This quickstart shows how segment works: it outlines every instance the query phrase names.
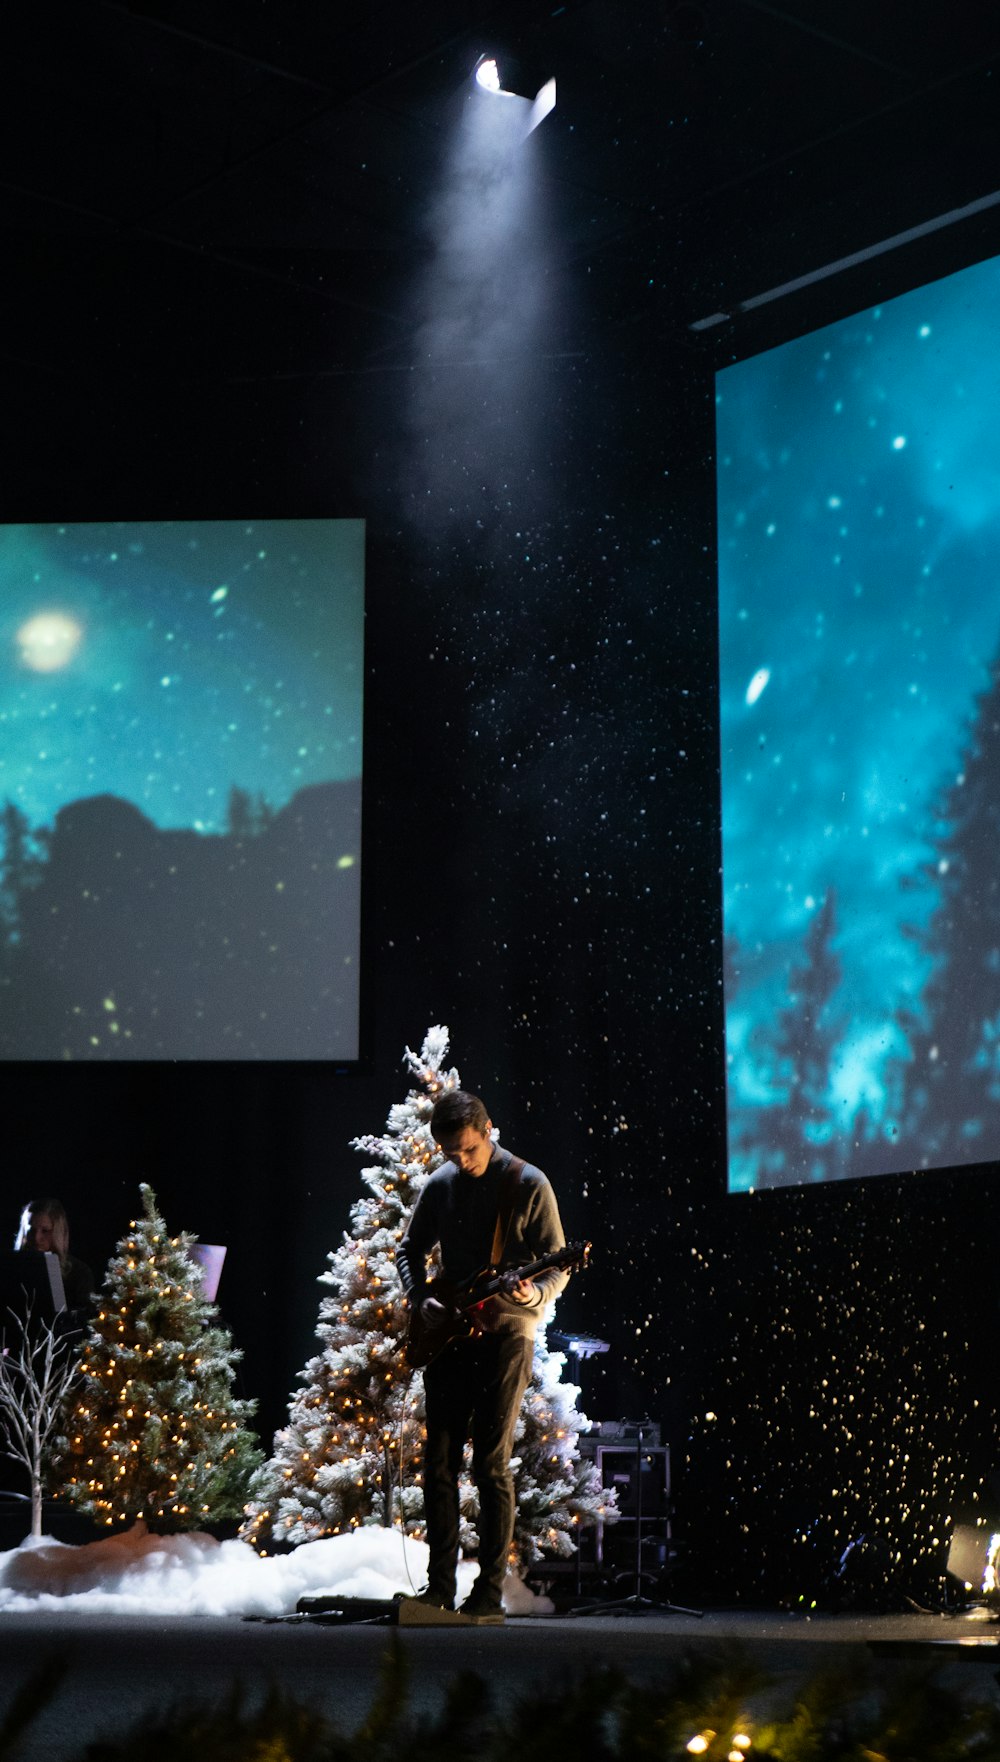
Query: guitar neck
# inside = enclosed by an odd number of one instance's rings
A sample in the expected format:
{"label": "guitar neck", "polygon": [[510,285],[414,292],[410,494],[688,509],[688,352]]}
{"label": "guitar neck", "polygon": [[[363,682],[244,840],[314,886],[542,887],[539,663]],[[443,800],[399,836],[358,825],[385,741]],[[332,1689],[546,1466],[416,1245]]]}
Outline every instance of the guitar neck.
{"label": "guitar neck", "polygon": [[466,1287],[462,1302],[468,1299],[469,1306],[474,1306],[486,1297],[497,1293],[502,1287],[505,1279],[527,1280],[533,1277],[538,1273],[557,1266],[563,1267],[567,1264],[566,1250],[559,1250],[520,1267],[511,1268],[484,1281],[481,1276]]}
{"label": "guitar neck", "polygon": [[488,1267],[463,1284],[455,1286],[442,1279],[432,1282],[429,1294],[437,1296],[439,1314],[435,1320],[424,1322],[421,1303],[411,1308],[408,1318],[405,1351],[407,1361],[412,1368],[424,1368],[454,1339],[479,1331],[473,1312],[491,1296],[503,1289],[506,1280],[521,1281],[553,1267],[568,1270],[587,1266],[592,1245],[588,1242],[573,1243],[522,1266],[508,1269],[502,1274]]}

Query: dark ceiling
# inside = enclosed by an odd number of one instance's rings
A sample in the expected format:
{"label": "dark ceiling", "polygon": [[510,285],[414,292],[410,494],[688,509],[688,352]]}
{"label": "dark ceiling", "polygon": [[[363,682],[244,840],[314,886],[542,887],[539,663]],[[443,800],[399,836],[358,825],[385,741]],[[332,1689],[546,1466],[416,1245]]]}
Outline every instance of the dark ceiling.
{"label": "dark ceiling", "polygon": [[572,302],[559,347],[581,347],[650,311],[665,328],[680,327],[991,193],[999,185],[996,57],[1000,56],[1000,12],[984,0],[785,0],[568,0],[565,5],[446,0],[370,0],[361,8],[311,0],[80,0],[72,10],[36,0],[4,57],[2,199],[12,301],[3,348],[9,365],[43,373],[115,372],[273,378],[384,371],[412,363],[419,314],[410,295],[414,269],[426,249],[424,217],[468,73],[484,48],[512,49],[557,77],[559,98],[539,149],[552,225],[551,273],[586,283],[591,298]]}

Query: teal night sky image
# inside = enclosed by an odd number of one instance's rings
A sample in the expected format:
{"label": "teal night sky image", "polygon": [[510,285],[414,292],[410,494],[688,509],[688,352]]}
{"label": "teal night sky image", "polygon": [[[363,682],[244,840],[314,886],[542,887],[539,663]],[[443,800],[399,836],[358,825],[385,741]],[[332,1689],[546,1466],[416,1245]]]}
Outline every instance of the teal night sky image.
{"label": "teal night sky image", "polygon": [[302,784],[359,777],[361,769],[362,638],[364,526],[360,521],[276,520],[0,527],[0,795],[19,803],[32,821],[50,820],[57,808],[84,795],[107,791],[131,799],[161,827],[186,826],[209,832],[224,830],[230,786],[263,793],[276,809]]}
{"label": "teal night sky image", "polygon": [[0,803],[0,1055],[9,1058],[348,1058],[356,1055],[363,678],[364,522],[351,520],[243,520],[24,525],[0,527]]}
{"label": "teal night sky image", "polygon": [[718,520],[724,901],[730,1186],[739,1189],[995,1159],[1000,1153],[1000,904],[995,873],[1000,830],[1000,346],[1000,261],[990,260],[723,371],[717,377]]}

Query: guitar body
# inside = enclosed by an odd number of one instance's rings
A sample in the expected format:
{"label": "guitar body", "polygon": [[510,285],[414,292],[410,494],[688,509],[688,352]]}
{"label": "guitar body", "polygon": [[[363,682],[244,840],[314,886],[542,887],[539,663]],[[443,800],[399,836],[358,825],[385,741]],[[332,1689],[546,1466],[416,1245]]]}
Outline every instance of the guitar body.
{"label": "guitar body", "polygon": [[[475,1312],[482,1300],[471,1298],[469,1286],[458,1286],[440,1277],[429,1283],[424,1296],[431,1296],[444,1305],[446,1312],[437,1326],[427,1325],[418,1308],[410,1311],[404,1350],[407,1363],[414,1369],[425,1367],[451,1342],[483,1331],[477,1322]],[[488,1278],[494,1269],[487,1269],[479,1278]]]}
{"label": "guitar body", "polygon": [[589,1260],[592,1244],[577,1242],[524,1266],[500,1272],[494,1267],[486,1267],[464,1284],[456,1285],[440,1277],[430,1282],[423,1295],[434,1297],[446,1307],[440,1325],[428,1326],[417,1307],[410,1310],[403,1350],[406,1361],[411,1368],[424,1368],[453,1341],[486,1331],[481,1324],[481,1310],[492,1296],[504,1290],[507,1285],[532,1278],[536,1273],[555,1267],[566,1270],[585,1267]]}

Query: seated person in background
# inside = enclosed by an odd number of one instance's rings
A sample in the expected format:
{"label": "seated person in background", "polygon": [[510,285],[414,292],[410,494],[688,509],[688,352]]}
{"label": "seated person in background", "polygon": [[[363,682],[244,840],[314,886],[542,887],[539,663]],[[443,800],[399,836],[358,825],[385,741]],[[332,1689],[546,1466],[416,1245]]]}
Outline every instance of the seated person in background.
{"label": "seated person in background", "polygon": [[69,1254],[69,1226],[65,1208],[57,1198],[45,1198],[31,1201],[24,1207],[15,1246],[16,1251],[54,1252],[59,1258],[67,1306],[67,1319],[72,1325],[83,1326],[93,1312],[94,1280],[90,1267]]}

